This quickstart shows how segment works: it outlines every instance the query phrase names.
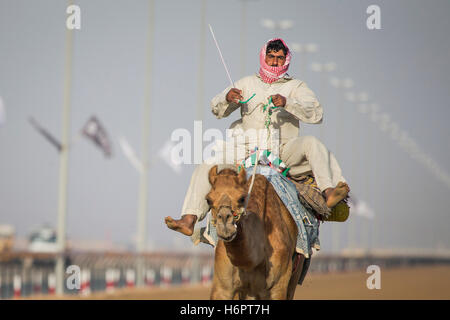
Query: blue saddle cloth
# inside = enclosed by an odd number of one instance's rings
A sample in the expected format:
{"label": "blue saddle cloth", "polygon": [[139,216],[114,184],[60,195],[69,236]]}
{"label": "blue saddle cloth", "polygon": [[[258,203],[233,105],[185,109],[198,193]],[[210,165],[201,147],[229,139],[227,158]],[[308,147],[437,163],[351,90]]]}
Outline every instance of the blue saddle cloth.
{"label": "blue saddle cloth", "polygon": [[[298,228],[298,234],[297,238],[296,251],[308,258],[312,255],[312,247],[320,251],[319,230],[319,222],[313,213],[309,212],[300,202],[298,192],[295,186],[290,180],[279,173],[275,170],[267,166],[262,166],[258,165],[256,173],[259,174],[264,175],[268,181],[272,184],[275,190],[282,201],[291,214]],[[203,236],[212,246],[216,245],[218,239],[215,227],[211,223],[210,215],[208,214],[207,224]],[[246,168],[247,179],[250,179],[255,167]]]}

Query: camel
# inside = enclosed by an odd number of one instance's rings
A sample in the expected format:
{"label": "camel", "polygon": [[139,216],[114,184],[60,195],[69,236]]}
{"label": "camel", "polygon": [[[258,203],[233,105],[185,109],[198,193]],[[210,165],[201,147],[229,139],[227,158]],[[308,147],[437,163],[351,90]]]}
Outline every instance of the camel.
{"label": "camel", "polygon": [[217,165],[210,169],[208,178],[212,188],[206,198],[211,208],[212,222],[216,228],[218,239],[215,251],[215,260],[213,282],[210,299],[292,299],[306,258],[301,254],[298,267],[293,270],[293,257],[295,250],[298,229],[291,215],[284,205],[271,184],[263,175],[256,174],[253,187],[246,211],[243,210],[251,178],[247,182],[245,169],[241,168],[239,174],[233,169],[223,169],[219,173]]}

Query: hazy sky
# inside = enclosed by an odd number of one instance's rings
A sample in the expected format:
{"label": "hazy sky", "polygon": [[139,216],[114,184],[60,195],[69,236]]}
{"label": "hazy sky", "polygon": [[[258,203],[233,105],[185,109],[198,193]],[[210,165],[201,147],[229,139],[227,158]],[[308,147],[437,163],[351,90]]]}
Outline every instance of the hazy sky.
{"label": "hazy sky", "polygon": [[[370,120],[369,116],[358,113],[356,104],[343,99],[346,92],[367,92],[370,103],[375,103],[385,112],[448,174],[450,170],[449,87],[450,80],[449,1],[379,1],[342,0],[302,1],[247,1],[245,29],[242,24],[242,1],[207,0],[206,21],[212,25],[234,80],[241,78],[241,31],[245,34],[245,74],[255,73],[259,67],[258,53],[264,42],[275,35],[283,37],[289,43],[316,43],[319,49],[317,53],[303,55],[294,53],[289,73],[307,83],[323,104],[325,114],[323,125],[303,125],[301,135],[318,135],[335,154],[355,196],[366,201],[375,210],[376,218],[372,220],[352,216],[347,223],[321,225],[320,236],[323,250],[331,250],[334,231],[336,248],[345,248],[352,238],[355,246],[367,246],[386,248],[450,248],[449,186],[439,180],[425,167],[413,159]],[[139,154],[145,89],[146,41],[148,27],[148,1],[79,0],[74,2],[81,7],[81,28],[74,35],[71,124],[72,137],[78,132],[92,114],[99,117],[113,141],[113,159],[107,159],[86,139],[80,140],[70,152],[67,225],[68,238],[78,240],[111,240],[119,244],[130,244],[136,231],[139,176],[120,150],[117,137],[123,134]],[[43,222],[56,226],[59,161],[56,149],[32,128],[26,119],[32,115],[58,139],[62,136],[62,118],[66,1],[48,0],[44,1],[0,0],[0,94],[6,107],[7,121],[0,131],[0,223],[13,224],[21,238]],[[163,1],[155,0],[151,102],[152,106],[150,149],[156,154],[177,127],[193,130],[198,93],[198,72],[200,60],[201,1]],[[189,239],[167,229],[162,221],[165,215],[179,216],[184,197],[194,165],[185,165],[179,176],[163,163],[157,162],[149,172],[149,204],[148,243],[153,248],[190,247]],[[205,28],[204,93],[204,128],[226,128],[239,117],[238,111],[227,119],[216,120],[210,111],[209,100],[229,84],[209,31]],[[294,20],[294,27],[275,33],[261,26],[263,18]],[[366,28],[367,6],[377,4],[381,10],[381,31]],[[308,66],[313,62],[335,62],[338,69],[322,78]],[[353,79],[355,86],[350,89],[336,89],[329,84],[328,76]]]}

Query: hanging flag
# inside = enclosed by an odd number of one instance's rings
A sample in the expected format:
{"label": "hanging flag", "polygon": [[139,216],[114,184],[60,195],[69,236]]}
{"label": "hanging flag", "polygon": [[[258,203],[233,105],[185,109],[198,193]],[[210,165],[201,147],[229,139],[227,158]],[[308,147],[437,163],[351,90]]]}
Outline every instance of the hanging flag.
{"label": "hanging flag", "polygon": [[83,135],[88,138],[95,143],[98,147],[102,149],[103,152],[106,157],[111,157],[112,153],[111,148],[111,144],[108,137],[106,131],[99,121],[95,116],[92,116],[85,125],[82,130]]}
{"label": "hanging flag", "polygon": [[174,142],[170,140],[168,140],[163,146],[160,150],[158,154],[160,158],[162,158],[166,164],[170,166],[176,173],[180,174],[181,172],[181,162],[175,161],[172,155],[172,150],[175,146]]}
{"label": "hanging flag", "polygon": [[6,121],[6,113],[4,105],[4,104],[1,96],[0,98],[0,126],[4,125]]}
{"label": "hanging flag", "polygon": [[62,150],[62,146],[60,142],[55,138],[45,129],[37,123],[37,122],[33,117],[29,117],[29,121],[34,128],[40,133],[53,145],[57,148],[59,152]]}
{"label": "hanging flag", "polygon": [[356,200],[352,195],[349,199],[348,204],[350,207],[350,212],[362,217],[364,217],[368,219],[374,219],[375,215],[374,211],[373,210],[365,201],[361,200]]}
{"label": "hanging flag", "polygon": [[123,152],[132,165],[141,173],[143,172],[143,165],[142,163],[137,156],[135,152],[126,139],[122,136],[120,137],[119,138],[119,144]]}

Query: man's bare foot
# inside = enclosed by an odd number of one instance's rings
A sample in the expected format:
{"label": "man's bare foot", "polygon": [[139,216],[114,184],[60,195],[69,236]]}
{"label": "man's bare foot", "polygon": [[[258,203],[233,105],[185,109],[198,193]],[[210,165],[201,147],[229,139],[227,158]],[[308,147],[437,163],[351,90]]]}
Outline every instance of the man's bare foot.
{"label": "man's bare foot", "polygon": [[343,182],[339,182],[335,188],[329,188],[325,190],[326,201],[327,207],[332,208],[338,204],[341,200],[345,199],[348,194],[350,190],[347,184]]}
{"label": "man's bare foot", "polygon": [[175,231],[177,231],[185,235],[190,236],[193,234],[194,228],[195,223],[197,219],[197,216],[189,214],[187,214],[182,216],[182,218],[178,220],[174,220],[173,218],[169,216],[165,218],[165,222],[168,227],[169,228]]}

